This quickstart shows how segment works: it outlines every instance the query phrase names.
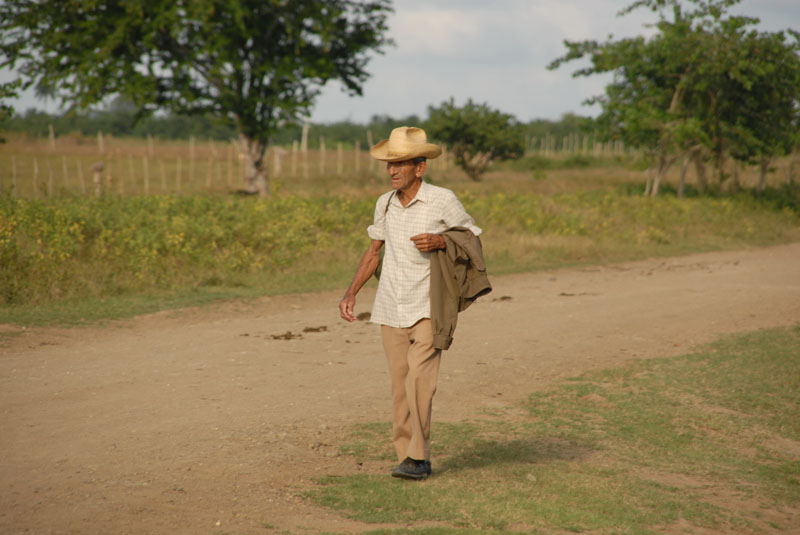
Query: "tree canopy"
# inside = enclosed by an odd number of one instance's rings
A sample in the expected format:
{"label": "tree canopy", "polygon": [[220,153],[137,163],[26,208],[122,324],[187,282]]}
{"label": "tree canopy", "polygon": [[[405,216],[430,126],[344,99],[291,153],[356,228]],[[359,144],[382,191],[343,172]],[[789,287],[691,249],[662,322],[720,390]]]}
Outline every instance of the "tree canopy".
{"label": "tree canopy", "polygon": [[639,0],[624,9],[621,15],[643,6],[660,14],[655,35],[647,39],[639,37],[605,41],[564,42],[569,52],[551,63],[551,69],[573,60],[588,58],[591,66],[575,71],[574,77],[610,72],[615,76],[603,95],[589,99],[603,107],[597,124],[608,138],[622,138],[627,145],[644,149],[652,155],[656,164],[655,180],[649,192],[657,194],[659,181],[670,165],[681,155],[690,155],[698,160],[705,155],[713,157],[720,181],[724,179],[724,160],[728,156],[747,162],[786,154],[796,142],[796,134],[800,125],[800,35],[796,32],[760,32],[752,27],[759,21],[752,17],[730,15],[727,10],[739,0]]}
{"label": "tree canopy", "polygon": [[350,94],[359,94],[368,75],[366,67],[370,55],[391,42],[385,37],[386,19],[391,9],[389,0],[155,0],[95,0],[91,2],[64,2],[57,0],[7,0],[0,4],[0,66],[19,72],[26,88],[33,85],[56,94],[68,108],[86,108],[115,95],[131,100],[142,115],[158,110],[220,117],[235,126],[252,164],[253,184],[266,194],[266,170],[261,162],[273,132],[307,115],[322,86],[331,79],[339,80]]}
{"label": "tree canopy", "polygon": [[492,109],[486,104],[476,104],[470,98],[464,106],[458,107],[452,98],[437,107],[432,106],[428,108],[429,116],[426,127],[431,138],[447,143],[450,151],[454,156],[457,164],[474,180],[478,180],[493,160],[520,157],[524,151],[524,136],[521,126],[512,115]]}

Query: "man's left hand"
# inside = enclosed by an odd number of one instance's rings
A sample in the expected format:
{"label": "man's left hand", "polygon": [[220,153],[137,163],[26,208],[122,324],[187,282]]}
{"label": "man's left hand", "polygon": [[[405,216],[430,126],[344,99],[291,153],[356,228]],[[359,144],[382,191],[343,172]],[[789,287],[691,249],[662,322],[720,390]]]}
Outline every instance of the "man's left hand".
{"label": "man's left hand", "polygon": [[410,238],[420,252],[430,252],[432,251],[446,248],[446,243],[443,236],[436,234],[425,233],[416,235]]}

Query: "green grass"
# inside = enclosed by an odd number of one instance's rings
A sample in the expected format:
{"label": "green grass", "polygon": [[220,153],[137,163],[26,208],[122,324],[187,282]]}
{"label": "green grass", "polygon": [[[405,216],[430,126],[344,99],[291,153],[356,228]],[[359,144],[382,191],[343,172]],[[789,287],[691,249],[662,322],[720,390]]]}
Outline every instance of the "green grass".
{"label": "green grass", "polygon": [[[365,228],[370,224],[375,200],[371,191],[352,196],[278,196],[265,200],[217,195],[84,198],[29,200],[0,196],[0,322],[27,324],[70,323],[133,315],[156,310],[201,304],[221,299],[345,288],[368,241]],[[644,198],[636,188],[617,186],[545,195],[528,191],[504,191],[500,181],[491,190],[475,193],[465,184],[451,184],[485,233],[483,239],[490,275],[774,244],[800,240],[800,191],[771,192],[758,198],[746,193],[726,197]]]}
{"label": "green grass", "polygon": [[[639,361],[618,368],[581,375],[544,392],[532,394],[526,403],[527,416],[483,416],[471,422],[433,425],[434,476],[420,484],[391,479],[385,474],[322,477],[306,497],[355,519],[377,524],[375,533],[411,534],[536,533],[653,534],[680,525],[687,529],[742,533],[778,533],[797,527],[800,514],[800,327],[754,332],[725,339],[692,354],[674,358]],[[374,459],[390,458],[388,425],[372,424],[354,428],[352,445],[341,448],[343,452]],[[414,524],[428,522],[424,529],[381,529],[380,524]]]}

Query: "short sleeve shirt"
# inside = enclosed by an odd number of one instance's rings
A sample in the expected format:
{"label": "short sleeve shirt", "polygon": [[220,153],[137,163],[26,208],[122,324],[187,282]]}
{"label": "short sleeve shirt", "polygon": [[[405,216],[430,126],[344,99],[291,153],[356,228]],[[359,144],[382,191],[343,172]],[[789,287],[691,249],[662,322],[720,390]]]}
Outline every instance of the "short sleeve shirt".
{"label": "short sleeve shirt", "polygon": [[456,226],[468,228],[477,236],[482,232],[452,191],[423,182],[414,198],[404,208],[393,192],[387,192],[379,198],[376,204],[373,223],[367,230],[370,239],[385,241],[385,248],[381,276],[371,316],[372,322],[393,327],[410,327],[421,319],[430,317],[430,253],[419,252],[410,238],[415,235],[425,233],[440,233]]}

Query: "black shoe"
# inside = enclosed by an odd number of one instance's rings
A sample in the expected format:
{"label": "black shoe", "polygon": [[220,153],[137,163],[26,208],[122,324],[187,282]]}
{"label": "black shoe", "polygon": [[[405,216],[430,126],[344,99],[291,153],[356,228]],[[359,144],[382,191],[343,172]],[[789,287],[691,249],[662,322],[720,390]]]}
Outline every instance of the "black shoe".
{"label": "black shoe", "polygon": [[427,460],[415,460],[408,457],[392,470],[391,476],[406,479],[413,479],[418,480],[427,478],[431,473],[431,463]]}

